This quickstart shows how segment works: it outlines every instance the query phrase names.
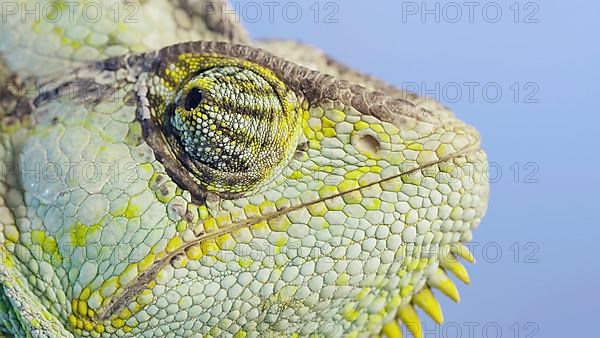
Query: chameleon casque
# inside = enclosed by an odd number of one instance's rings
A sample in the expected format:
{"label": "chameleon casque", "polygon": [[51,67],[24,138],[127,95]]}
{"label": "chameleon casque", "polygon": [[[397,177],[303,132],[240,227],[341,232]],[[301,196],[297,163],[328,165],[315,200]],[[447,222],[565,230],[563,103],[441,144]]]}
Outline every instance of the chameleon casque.
{"label": "chameleon casque", "polygon": [[[459,301],[449,271],[466,283],[470,280],[460,260],[474,260],[466,245],[485,212],[489,189],[485,177],[486,158],[478,133],[437,102],[408,93],[339,64],[313,48],[291,41],[252,41],[219,1],[165,0],[116,3],[136,6],[136,22],[125,23],[105,14],[94,22],[83,19],[75,2],[39,1],[4,3],[0,31],[0,77],[4,86],[0,104],[0,253],[0,333],[7,336],[66,337],[335,336],[401,336],[402,322],[416,337],[421,335],[417,306],[440,323],[443,318],[432,289]],[[21,15],[24,9],[35,9],[38,3],[42,18]],[[106,12],[116,4],[113,0],[94,0]],[[74,7],[74,21],[65,14]]]}

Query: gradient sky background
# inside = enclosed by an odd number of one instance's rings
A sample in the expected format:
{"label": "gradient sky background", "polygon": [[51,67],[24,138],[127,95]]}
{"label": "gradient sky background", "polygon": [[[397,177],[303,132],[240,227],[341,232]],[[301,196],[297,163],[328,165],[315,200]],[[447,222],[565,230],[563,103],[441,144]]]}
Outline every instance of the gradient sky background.
{"label": "gradient sky background", "polygon": [[[370,1],[339,1],[330,3],[326,1],[300,1],[288,6],[287,20],[283,12],[284,1],[274,9],[271,23],[266,2],[239,2],[238,7],[253,38],[287,38],[299,40],[321,48],[340,61],[399,86],[407,87],[416,82],[420,91],[431,90],[461,118],[476,126],[483,136],[483,144],[495,171],[501,170],[501,176],[491,174],[491,198],[488,213],[474,237],[479,246],[473,250],[478,263],[469,267],[472,282],[470,286],[460,285],[461,305],[442,298],[446,324],[440,328],[427,321],[427,337],[598,337],[597,317],[600,312],[599,282],[600,278],[598,239],[600,235],[598,196],[600,188],[598,151],[599,147],[600,47],[598,43],[600,4],[594,1],[520,1],[518,15],[511,0],[488,4],[487,15],[481,12],[486,2],[478,3],[470,22],[468,8],[461,4],[462,16],[456,19],[456,9],[440,1],[440,23],[431,13],[422,20],[420,9],[413,16],[407,11],[422,2]],[[479,82],[471,99],[464,83]],[[498,102],[493,102],[497,86],[503,90]],[[454,82],[460,85],[463,95],[457,98]],[[298,7],[303,11],[297,22],[292,22]],[[333,23],[327,23],[327,16],[336,10]],[[314,2],[321,8],[315,22]],[[520,87],[519,98],[515,100],[515,82]],[[494,10],[502,8],[502,14],[497,20]],[[433,9],[436,2],[429,1],[426,8]],[[482,87],[487,84],[488,95],[482,94]],[[256,6],[263,8],[261,15],[257,17]]]}

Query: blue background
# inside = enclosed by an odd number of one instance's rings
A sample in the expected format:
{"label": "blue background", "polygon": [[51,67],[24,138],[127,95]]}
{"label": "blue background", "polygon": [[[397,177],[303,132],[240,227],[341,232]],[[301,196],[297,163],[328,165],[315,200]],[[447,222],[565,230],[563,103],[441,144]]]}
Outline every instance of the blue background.
{"label": "blue background", "polygon": [[[314,1],[299,1],[293,6],[302,8],[302,16],[294,23],[295,8],[288,8],[287,18],[281,2],[270,19],[265,2],[239,3],[238,8],[253,38],[288,38],[302,41],[321,48],[340,61],[402,87],[416,83],[421,91],[439,88],[433,94],[481,132],[485,149],[496,173],[491,173],[491,197],[487,215],[475,234],[474,241],[481,244],[474,251],[478,263],[468,266],[472,282],[469,286],[457,284],[462,297],[460,305],[441,297],[446,323],[440,327],[427,320],[427,337],[599,337],[595,324],[600,313],[598,247],[600,232],[597,198],[600,188],[598,168],[598,126],[599,74],[600,47],[598,43],[600,5],[593,1],[538,1],[526,7],[526,0],[518,3],[520,11],[516,21],[513,1],[494,3],[486,15],[482,14],[483,1],[475,10],[470,23],[467,7],[461,6],[463,13],[456,23],[447,22],[457,17],[454,9],[440,1],[440,23],[431,13],[422,20],[419,13],[403,17],[403,7],[410,6],[409,2],[337,1],[333,7],[325,8],[327,1],[318,1],[320,12],[315,23]],[[465,82],[479,82],[471,100]],[[494,7],[502,8],[502,15],[496,23],[491,23],[495,16]],[[327,23],[326,16],[337,7],[339,11],[330,18],[339,22]],[[493,102],[496,87],[503,89],[499,102]],[[514,82],[520,85],[520,98],[514,99]],[[461,85],[462,95],[456,99],[456,87],[453,83]],[[522,22],[538,8],[538,12],[528,19],[539,22],[527,23]],[[485,96],[481,88],[486,84],[492,87]],[[435,2],[429,1],[426,8],[435,8]],[[263,8],[257,17],[256,4]],[[520,169],[516,178],[514,162]],[[526,94],[534,95],[525,101]]]}

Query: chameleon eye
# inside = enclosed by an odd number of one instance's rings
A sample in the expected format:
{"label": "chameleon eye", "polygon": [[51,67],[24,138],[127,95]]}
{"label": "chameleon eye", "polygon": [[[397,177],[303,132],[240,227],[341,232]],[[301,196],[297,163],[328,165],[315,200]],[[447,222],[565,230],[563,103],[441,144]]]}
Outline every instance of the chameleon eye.
{"label": "chameleon eye", "polygon": [[188,111],[190,111],[197,107],[200,103],[203,97],[201,92],[200,89],[196,88],[192,88],[187,94],[184,101],[184,109]]}
{"label": "chameleon eye", "polygon": [[[195,187],[185,186],[193,192],[199,186],[205,191],[213,192],[227,199],[250,194],[271,181],[286,165],[296,149],[296,143],[300,128],[301,108],[295,94],[271,72],[254,64],[238,61],[231,64],[220,65],[200,70],[183,81],[174,92],[172,104],[168,105],[163,120],[164,132],[173,154],[186,169],[193,174]],[[183,185],[189,185],[184,176]]]}

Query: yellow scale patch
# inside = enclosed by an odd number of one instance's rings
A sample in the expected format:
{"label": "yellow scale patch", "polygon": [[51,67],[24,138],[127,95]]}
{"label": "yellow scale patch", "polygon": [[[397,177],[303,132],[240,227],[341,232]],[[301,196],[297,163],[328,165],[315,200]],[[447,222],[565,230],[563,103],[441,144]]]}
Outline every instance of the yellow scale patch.
{"label": "yellow scale patch", "polygon": [[52,261],[58,263],[62,262],[62,257],[58,249],[57,242],[55,238],[46,234],[46,232],[42,230],[33,230],[31,233],[31,239],[33,244],[37,244],[42,248],[43,252],[47,254],[52,257]]}

